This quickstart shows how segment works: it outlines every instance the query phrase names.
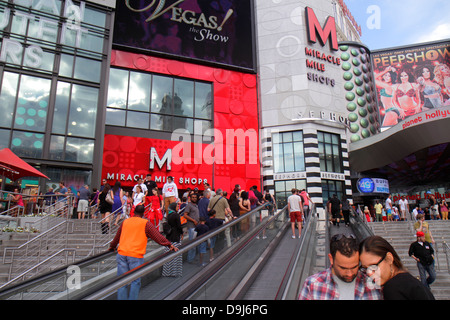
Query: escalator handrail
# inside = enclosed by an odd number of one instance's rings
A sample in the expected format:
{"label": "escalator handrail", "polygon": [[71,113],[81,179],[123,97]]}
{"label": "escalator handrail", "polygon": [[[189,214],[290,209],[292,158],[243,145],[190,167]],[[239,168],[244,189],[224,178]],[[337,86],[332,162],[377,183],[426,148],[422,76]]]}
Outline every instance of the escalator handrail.
{"label": "escalator handrail", "polygon": [[[80,269],[84,267],[113,256],[117,253],[110,251],[105,251],[105,252],[95,255],[73,263],[69,265],[63,266],[43,274],[23,281],[17,284],[13,284],[4,288],[0,289],[0,300],[2,300],[45,282],[50,281],[59,277],[67,275],[68,266],[78,266]],[[182,245],[177,253],[168,252],[160,255],[141,266],[142,267],[152,263],[155,263],[161,259],[165,262],[160,265],[173,259],[175,257],[171,254],[182,254],[197,246],[200,243],[222,232],[226,229],[238,223],[244,219],[267,206],[269,204],[265,204],[256,208],[234,220],[221,226],[210,232],[195,239],[189,241]],[[108,286],[107,282],[104,286]],[[167,258],[168,254],[171,257]],[[115,280],[111,280],[112,283]]]}
{"label": "escalator handrail", "polygon": [[[99,300],[105,298],[114,293],[120,288],[158,268],[175,258],[176,256],[181,255],[196,247],[201,243],[223,232],[234,225],[256,213],[266,207],[269,204],[264,204],[225,224],[199,237],[189,241],[182,245],[177,252],[167,252],[158,257],[139,266],[134,269],[129,271],[124,274],[99,285],[80,295],[75,299],[79,300]],[[283,209],[279,213],[285,210]]]}

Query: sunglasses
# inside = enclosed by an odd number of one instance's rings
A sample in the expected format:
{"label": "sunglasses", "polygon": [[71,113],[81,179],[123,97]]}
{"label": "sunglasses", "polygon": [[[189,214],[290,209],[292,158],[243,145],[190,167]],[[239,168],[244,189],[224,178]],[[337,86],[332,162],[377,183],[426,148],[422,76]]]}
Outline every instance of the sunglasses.
{"label": "sunglasses", "polygon": [[363,273],[367,274],[369,272],[373,273],[377,271],[379,267],[379,264],[386,258],[386,254],[385,256],[381,258],[382,259],[378,261],[378,263],[364,267],[361,266],[359,270]]}
{"label": "sunglasses", "polygon": [[344,237],[348,239],[356,239],[356,236],[352,234],[338,234],[334,235],[331,239],[331,241],[338,241],[342,239]]}

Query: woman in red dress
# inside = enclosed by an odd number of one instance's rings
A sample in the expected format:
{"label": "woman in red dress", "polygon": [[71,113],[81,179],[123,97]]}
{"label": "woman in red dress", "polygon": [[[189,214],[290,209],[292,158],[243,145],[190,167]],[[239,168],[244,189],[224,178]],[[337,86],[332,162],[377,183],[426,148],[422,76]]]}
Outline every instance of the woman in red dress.
{"label": "woman in red dress", "polygon": [[145,206],[148,207],[146,213],[146,217],[157,229],[159,228],[159,224],[163,217],[161,209],[163,200],[162,195],[159,194],[158,188],[155,188],[150,191],[150,195],[147,195],[145,201]]}

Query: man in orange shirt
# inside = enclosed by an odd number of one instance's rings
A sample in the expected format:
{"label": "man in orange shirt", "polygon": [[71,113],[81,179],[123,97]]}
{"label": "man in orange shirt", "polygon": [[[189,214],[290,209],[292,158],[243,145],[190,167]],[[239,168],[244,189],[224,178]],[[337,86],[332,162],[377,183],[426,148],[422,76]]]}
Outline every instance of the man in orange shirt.
{"label": "man in orange shirt", "polygon": [[[139,205],[135,207],[134,216],[124,221],[119,228],[115,237],[110,245],[110,251],[115,251],[117,247],[117,275],[121,275],[135,268],[144,263],[144,255],[146,252],[148,237],[163,246],[167,246],[171,251],[179,251],[176,247],[162,235],[158,231],[148,220],[142,218],[145,210],[144,205]],[[137,300],[141,284],[141,280],[137,279],[130,284],[130,290],[129,295],[127,285],[118,290],[118,300]]]}

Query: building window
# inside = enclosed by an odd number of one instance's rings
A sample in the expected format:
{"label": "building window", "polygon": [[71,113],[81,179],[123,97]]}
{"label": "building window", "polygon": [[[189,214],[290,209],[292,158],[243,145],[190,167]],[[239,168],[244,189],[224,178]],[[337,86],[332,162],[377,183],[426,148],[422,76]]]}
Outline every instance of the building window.
{"label": "building window", "polygon": [[98,97],[99,89],[60,81],[57,85],[57,93],[55,103],[55,109],[53,117],[52,133],[49,151],[49,159],[56,160],[86,163],[92,163],[93,159],[94,141],[96,125]]}
{"label": "building window", "polygon": [[[212,102],[212,84],[192,80],[180,79],[159,75],[119,69],[111,68],[108,94],[106,124],[110,125],[170,132],[179,129],[186,129],[192,134],[201,134],[212,126],[213,107]],[[199,124],[201,124],[202,132],[198,131]]]}
{"label": "building window", "polygon": [[322,172],[329,172],[342,173],[343,171],[340,143],[340,139],[339,135],[323,132],[318,132],[318,142],[320,163],[320,167]]}
{"label": "building window", "polygon": [[322,196],[324,207],[330,198],[331,199],[334,194],[336,194],[337,198],[341,200],[344,194],[344,184],[342,181],[332,180],[326,180],[322,179]]}
{"label": "building window", "polygon": [[274,171],[275,173],[292,172],[298,172],[305,171],[304,147],[303,144],[303,135],[302,131],[297,131],[291,132],[276,133],[272,135],[273,147]]}
{"label": "building window", "polygon": [[294,188],[299,190],[306,189],[306,182],[305,178],[300,180],[291,180],[279,181],[275,181],[275,198],[277,203],[277,207],[280,208],[284,208],[287,204],[287,199],[292,193],[292,189],[295,189]]}

